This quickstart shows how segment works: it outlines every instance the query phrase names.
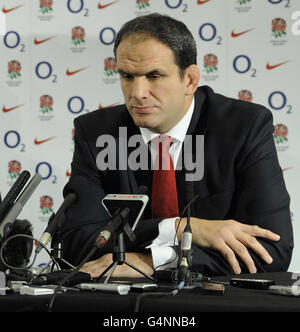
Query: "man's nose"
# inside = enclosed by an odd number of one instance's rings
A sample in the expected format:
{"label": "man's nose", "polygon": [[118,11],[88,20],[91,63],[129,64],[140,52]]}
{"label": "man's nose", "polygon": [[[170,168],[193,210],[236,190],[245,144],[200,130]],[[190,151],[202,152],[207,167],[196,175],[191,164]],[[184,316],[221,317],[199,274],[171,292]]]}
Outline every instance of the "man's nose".
{"label": "man's nose", "polygon": [[147,99],[147,98],[149,94],[149,87],[146,78],[141,76],[142,77],[135,77],[132,83],[131,96],[131,97],[136,99],[139,100]]}

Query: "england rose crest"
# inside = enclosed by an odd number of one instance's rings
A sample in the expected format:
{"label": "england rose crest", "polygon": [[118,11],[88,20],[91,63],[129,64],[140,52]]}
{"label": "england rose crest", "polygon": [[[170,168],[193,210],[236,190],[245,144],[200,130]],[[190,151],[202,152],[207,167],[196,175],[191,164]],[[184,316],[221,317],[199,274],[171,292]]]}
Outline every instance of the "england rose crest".
{"label": "england rose crest", "polygon": [[85,43],[85,32],[84,28],[83,28],[79,26],[76,26],[72,28],[72,42],[75,46],[79,45],[83,43]]}
{"label": "england rose crest", "polygon": [[43,215],[51,213],[53,213],[53,208],[52,210],[53,204],[53,200],[50,196],[46,195],[40,197],[40,210]]}
{"label": "england rose crest", "polygon": [[42,14],[46,14],[53,11],[52,4],[53,6],[53,0],[40,0],[40,11]]}
{"label": "england rose crest", "polygon": [[136,4],[138,9],[144,9],[150,6],[149,0],[136,0]]}
{"label": "england rose crest", "polygon": [[218,66],[217,68],[218,63],[218,59],[216,55],[211,53],[204,56],[204,70],[206,74],[208,74],[212,73],[216,71],[218,71]]}
{"label": "england rose crest", "polygon": [[8,75],[10,79],[14,79],[20,77],[21,77],[21,72],[20,74],[21,69],[21,65],[19,61],[13,60],[9,62],[8,63]]}
{"label": "england rose crest", "polygon": [[286,31],[287,25],[285,20],[281,18],[276,18],[272,20],[272,33],[273,37],[278,38],[282,37],[286,35]]}
{"label": "england rose crest", "polygon": [[251,102],[253,101],[253,97],[252,93],[248,90],[244,89],[244,90],[239,91],[238,95],[238,99],[245,101]]}
{"label": "england rose crest", "polygon": [[113,75],[117,73],[117,65],[116,61],[114,57],[109,57],[104,60],[104,65],[105,75],[108,77]]}
{"label": "england rose crest", "polygon": [[20,162],[16,160],[13,160],[8,163],[8,168],[9,178],[11,179],[15,179],[19,176],[22,169],[21,164]]}
{"label": "england rose crest", "polygon": [[40,112],[43,114],[45,114],[53,111],[53,107],[52,109],[53,103],[53,98],[49,95],[44,95],[40,97]]}
{"label": "england rose crest", "polygon": [[277,124],[278,125],[275,125],[274,135],[273,133],[274,139],[276,144],[280,144],[288,141],[288,137],[287,139],[288,133],[288,129],[286,125],[282,124]]}

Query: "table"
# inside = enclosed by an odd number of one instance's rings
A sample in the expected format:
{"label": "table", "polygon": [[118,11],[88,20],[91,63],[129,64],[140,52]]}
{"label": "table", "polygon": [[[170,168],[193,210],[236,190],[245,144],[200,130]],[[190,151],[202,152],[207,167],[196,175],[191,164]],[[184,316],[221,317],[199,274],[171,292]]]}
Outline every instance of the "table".
{"label": "table", "polygon": [[[272,294],[265,290],[245,289],[231,286],[227,283],[232,276],[213,277],[213,280],[225,282],[225,295],[206,295],[198,294],[197,291],[181,291],[177,296],[147,296],[142,299],[139,306],[139,312],[172,313],[215,312],[300,312],[300,297],[284,296]],[[115,313],[134,313],[134,310],[137,297],[141,294],[131,292],[127,295],[120,295],[113,293],[81,291],[71,291],[64,294],[58,294],[53,307],[53,312],[88,312]],[[0,312],[46,312],[51,295],[43,295],[35,296],[15,294],[8,294],[10,295],[0,296]],[[270,273],[248,274],[241,275],[238,277],[261,279],[271,279],[275,280],[276,284],[287,285],[292,285],[297,281],[294,277],[300,278],[300,274],[296,275],[289,272],[282,273]]]}

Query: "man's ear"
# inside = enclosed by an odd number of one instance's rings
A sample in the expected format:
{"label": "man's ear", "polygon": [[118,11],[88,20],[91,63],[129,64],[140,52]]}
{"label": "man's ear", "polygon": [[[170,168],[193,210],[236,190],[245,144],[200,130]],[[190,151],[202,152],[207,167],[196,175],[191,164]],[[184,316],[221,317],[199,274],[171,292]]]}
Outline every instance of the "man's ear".
{"label": "man's ear", "polygon": [[200,77],[200,70],[198,66],[194,64],[191,65],[185,69],[184,76],[185,83],[186,89],[185,93],[188,97],[188,95],[193,95],[197,88],[199,83]]}

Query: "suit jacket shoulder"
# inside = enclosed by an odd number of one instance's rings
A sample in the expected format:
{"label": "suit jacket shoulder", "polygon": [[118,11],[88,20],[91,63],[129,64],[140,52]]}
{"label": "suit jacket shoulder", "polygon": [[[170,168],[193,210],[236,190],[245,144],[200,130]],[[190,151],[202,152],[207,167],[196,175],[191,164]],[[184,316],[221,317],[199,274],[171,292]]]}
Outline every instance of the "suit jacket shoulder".
{"label": "suit jacket shoulder", "polygon": [[266,108],[262,105],[248,102],[228,97],[218,93],[215,93],[209,86],[204,86],[199,88],[195,95],[197,105],[197,99],[204,95],[205,97],[205,101],[201,112],[206,113],[207,123],[207,128],[210,133],[235,137],[241,137],[246,135],[250,129],[261,121],[265,122],[266,121],[271,124],[269,129],[273,131],[272,121],[273,119],[271,111]]}

